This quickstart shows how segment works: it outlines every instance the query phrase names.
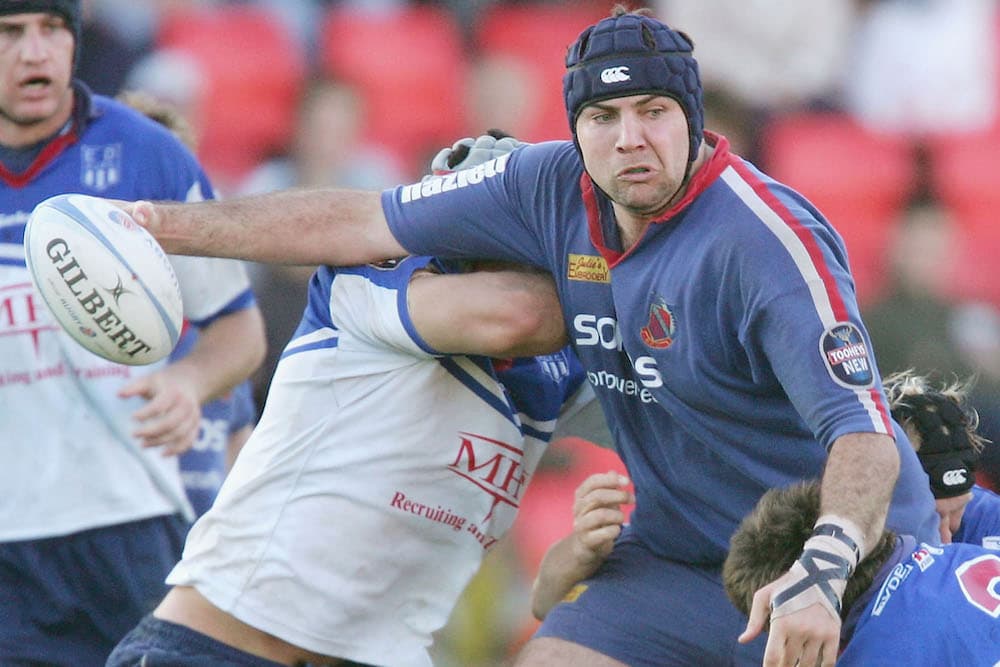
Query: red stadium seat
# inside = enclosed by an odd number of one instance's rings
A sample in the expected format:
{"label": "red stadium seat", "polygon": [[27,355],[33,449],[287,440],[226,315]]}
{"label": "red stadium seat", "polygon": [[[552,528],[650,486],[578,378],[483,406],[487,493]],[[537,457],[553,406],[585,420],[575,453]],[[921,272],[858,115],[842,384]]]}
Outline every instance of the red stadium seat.
{"label": "red stadium seat", "polygon": [[958,240],[960,257],[951,291],[956,298],[984,300],[1000,305],[1000,225],[998,219],[1000,208],[1000,122],[996,127],[986,132],[956,136],[938,136],[929,144],[933,184],[938,196],[953,212],[955,223],[959,226]]}
{"label": "red stadium seat", "polygon": [[770,175],[801,192],[819,209],[844,238],[856,284],[858,299],[862,305],[875,301],[887,284],[887,252],[892,230],[916,184],[917,177],[911,143],[905,138],[873,133],[845,115],[832,113],[803,113],[774,119],[763,131],[761,149],[763,167]]}
{"label": "red stadium seat", "polygon": [[451,14],[443,8],[427,5],[415,5],[382,11],[358,9],[345,4],[329,10],[321,30],[321,65],[327,73],[359,88],[368,109],[369,121],[368,134],[370,139],[396,152],[410,168],[422,169],[437,149],[461,137],[465,126],[462,99],[467,80],[468,66],[460,29]]}
{"label": "red stadium seat", "polygon": [[515,61],[526,74],[529,84],[537,88],[532,98],[537,100],[537,108],[530,110],[530,118],[524,119],[519,138],[532,142],[550,139],[568,139],[570,135],[562,93],[562,79],[567,49],[585,27],[609,15],[609,2],[579,1],[543,5],[493,4],[485,10],[475,26],[475,42],[481,56],[507,58]]}
{"label": "red stadium seat", "polygon": [[201,64],[207,79],[205,98],[201,101],[199,122],[200,140],[199,153],[207,172],[224,180],[237,179],[266,157],[285,148],[293,127],[298,96],[305,77],[305,57],[292,36],[277,18],[263,9],[244,5],[221,5],[209,7],[200,6],[169,12],[161,23],[156,41],[157,48],[178,50],[190,54]]}

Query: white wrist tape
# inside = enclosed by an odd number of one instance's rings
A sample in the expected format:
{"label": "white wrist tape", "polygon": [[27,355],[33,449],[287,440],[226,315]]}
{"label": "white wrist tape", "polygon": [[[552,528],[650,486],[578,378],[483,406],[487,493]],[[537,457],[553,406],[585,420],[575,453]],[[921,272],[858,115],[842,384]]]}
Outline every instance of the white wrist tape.
{"label": "white wrist tape", "polygon": [[836,540],[838,544],[843,546],[833,545],[837,552],[851,559],[851,570],[852,574],[860,560],[867,554],[867,548],[864,537],[864,533],[856,523],[849,519],[831,514],[819,516],[814,526],[813,537],[822,536],[828,536]]}
{"label": "white wrist tape", "polygon": [[836,618],[840,619],[841,603],[847,581],[862,557],[864,544],[861,531],[853,522],[831,515],[825,515],[818,520],[812,536],[805,542],[802,555],[793,565],[790,571],[794,578],[791,584],[774,595],[771,605],[771,620],[796,612],[818,603]]}

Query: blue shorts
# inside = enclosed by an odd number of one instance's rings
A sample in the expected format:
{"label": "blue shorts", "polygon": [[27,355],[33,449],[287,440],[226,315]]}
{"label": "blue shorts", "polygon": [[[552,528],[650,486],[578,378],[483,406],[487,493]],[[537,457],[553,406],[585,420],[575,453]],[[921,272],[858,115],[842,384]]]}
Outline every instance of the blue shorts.
{"label": "blue shorts", "polygon": [[[184,626],[156,618],[149,615],[119,643],[108,660],[106,667],[284,667],[282,664],[244,652]],[[341,661],[337,667],[372,667],[350,661]]]}
{"label": "blue shorts", "polygon": [[120,642],[107,661],[107,667],[284,667],[279,663],[255,656],[232,647],[184,626],[159,619],[149,615]]}
{"label": "blue shorts", "polygon": [[165,578],[180,557],[189,524],[181,516],[171,515],[99,528],[53,538],[0,543],[0,664],[6,667],[43,664],[48,666],[101,667],[118,641],[158,604],[166,592]]}
{"label": "blue shorts", "polygon": [[585,589],[571,602],[563,601],[550,611],[534,636],[559,638],[590,648],[634,667],[660,667],[677,666],[726,667],[762,664],[766,639],[763,635],[745,647],[736,641],[748,621],[727,599],[721,580],[721,566],[699,566],[660,558],[633,538],[626,528],[609,557],[593,577],[583,582]]}

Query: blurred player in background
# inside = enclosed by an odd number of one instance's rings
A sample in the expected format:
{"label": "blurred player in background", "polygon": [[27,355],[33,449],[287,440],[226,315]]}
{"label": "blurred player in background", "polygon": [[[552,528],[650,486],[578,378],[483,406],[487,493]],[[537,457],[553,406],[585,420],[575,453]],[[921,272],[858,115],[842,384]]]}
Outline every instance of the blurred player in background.
{"label": "blurred player in background", "polygon": [[[178,460],[183,486],[196,516],[204,514],[214,501],[223,481],[239,452],[251,433],[257,418],[257,409],[250,380],[244,380],[231,391],[220,397],[205,402],[201,408],[201,419],[197,437],[191,448],[181,454]],[[176,346],[170,357],[171,363],[179,360],[193,349],[198,337],[198,330],[186,324]]]}
{"label": "blurred player in background", "polygon": [[[197,437],[192,447],[178,456],[183,485],[196,516],[201,516],[211,505],[236,456],[251,433],[257,418],[257,409],[251,380],[247,379],[223,396],[205,402],[201,408],[201,422]],[[169,129],[193,153],[197,153],[196,134],[188,121],[177,108],[143,91],[128,90],[115,98]],[[193,349],[199,335],[197,329],[185,323],[181,336],[170,356],[171,363],[177,361]]]}
{"label": "blurred player in background", "polygon": [[186,317],[202,329],[198,344],[184,360],[135,368],[108,362],[84,350],[58,327],[31,286],[22,248],[24,225],[35,205],[55,194],[75,192],[121,199],[198,200],[212,195],[211,187],[192,155],[168,131],[115,101],[92,94],[72,76],[79,46],[80,0],[5,0],[0,6],[0,288],[5,316],[0,319],[0,439],[4,444],[0,470],[0,640],[0,664],[103,665],[114,644],[165,594],[164,578],[178,558],[193,513],[182,486],[176,455],[191,447],[199,429],[201,404],[230,390],[252,372],[264,354],[263,326],[244,272],[238,263],[182,257],[172,259],[181,284]]}
{"label": "blurred player in background", "polygon": [[[1000,553],[976,545],[956,542],[942,547],[920,543],[911,536],[885,531],[848,580],[839,612],[844,621],[839,641],[838,667],[893,665],[937,667],[944,665],[994,665],[1000,662],[1000,598],[995,585],[1000,576]],[[820,514],[820,487],[813,482],[768,491],[732,537],[731,546],[723,571],[726,590],[738,610],[751,616],[750,624],[764,624],[763,607],[754,604],[755,592],[787,570],[798,558]],[[828,596],[833,594],[827,579],[839,564],[825,558],[817,561],[817,576]]]}
{"label": "blurred player in background", "polygon": [[885,388],[893,416],[904,428],[927,474],[940,519],[941,543],[962,542],[975,544],[1000,551],[1000,495],[975,484],[975,472],[980,454],[985,446],[997,446],[985,441],[978,431],[978,415],[968,402],[968,385],[956,384],[935,386],[929,378],[908,371],[890,375],[885,380]]}
{"label": "blurred player in background", "polygon": [[[564,405],[591,395],[576,359],[562,345],[566,339],[551,280],[544,274],[480,265],[474,273],[454,273],[459,267],[427,258],[411,257],[377,264],[339,269],[320,267],[312,279],[305,314],[277,366],[260,423],[240,454],[213,507],[191,530],[182,560],[167,580],[175,586],[153,613],[122,641],[108,663],[113,666],[150,664],[195,665],[210,659],[252,665],[310,663],[430,666],[427,650],[486,553],[507,530]],[[441,153],[435,171],[472,167],[511,150],[517,142],[487,136]],[[520,356],[553,349],[544,356]]]}
{"label": "blurred player in background", "polygon": [[[563,92],[574,141],[536,143],[450,179],[407,185],[381,194],[330,190],[289,191],[206,206],[142,205],[129,207],[171,251],[294,263],[353,264],[406,254],[496,258],[541,267],[555,279],[569,336],[599,398],[636,493],[636,507],[610,555],[572,603],[557,604],[519,658],[522,665],[706,665],[759,664],[784,649],[810,664],[821,651],[831,663],[841,622],[804,561],[769,589],[776,599],[768,642],[736,643],[745,622],[728,601],[720,577],[729,537],[766,489],[823,475],[823,519],[810,546],[856,562],[876,543],[884,525],[937,542],[938,521],[923,471],[901,428],[892,421],[858,307],[842,240],[812,204],[730,152],[725,137],[704,130],[701,86],[691,40],[655,19],[618,8],[613,15],[584,30],[569,51]],[[846,570],[833,589],[843,590]]]}

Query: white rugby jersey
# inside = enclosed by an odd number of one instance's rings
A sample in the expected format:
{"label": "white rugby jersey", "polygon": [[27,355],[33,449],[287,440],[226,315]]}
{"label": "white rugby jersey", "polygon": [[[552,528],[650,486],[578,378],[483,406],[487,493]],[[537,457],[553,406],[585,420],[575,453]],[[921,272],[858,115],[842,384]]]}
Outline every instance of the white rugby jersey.
{"label": "white rugby jersey", "polygon": [[487,551],[509,528],[564,401],[583,385],[579,364],[568,352],[513,361],[495,369],[482,357],[441,357],[414,330],[406,306],[406,288],[413,272],[427,264],[427,258],[409,258],[398,262],[344,269],[320,268],[312,279],[306,314],[277,366],[261,420],[224,483],[213,507],[191,529],[181,561],[167,579],[169,584],[193,586],[211,602],[246,623],[306,649],[366,663],[399,667],[431,665],[427,649]]}
{"label": "white rugby jersey", "polygon": [[[182,487],[176,457],[164,457],[160,449],[143,449],[131,434],[137,426],[131,415],[146,402],[140,398],[122,400],[117,392],[135,378],[161,369],[166,361],[138,368],[111,363],[85,350],[62,331],[31,284],[23,253],[24,226],[35,205],[48,197],[68,191],[120,199],[196,200],[211,195],[211,186],[191,155],[166,129],[114,101],[78,90],[77,120],[71,131],[52,142],[60,150],[44,152],[22,176],[0,169],[0,452],[0,542],[53,537],[83,530],[177,512],[193,516]],[[219,314],[254,303],[244,265],[230,260],[171,257],[182,288],[185,318],[203,324]]]}

